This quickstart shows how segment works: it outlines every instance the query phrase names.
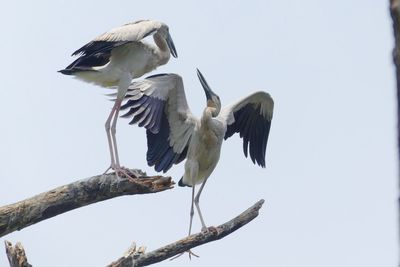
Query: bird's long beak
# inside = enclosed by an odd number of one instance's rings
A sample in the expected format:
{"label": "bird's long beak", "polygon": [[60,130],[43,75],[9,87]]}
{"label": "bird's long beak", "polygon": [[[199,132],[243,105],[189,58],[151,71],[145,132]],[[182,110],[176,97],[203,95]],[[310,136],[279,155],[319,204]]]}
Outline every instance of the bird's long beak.
{"label": "bird's long beak", "polygon": [[208,100],[212,100],[212,95],[216,95],[215,94],[211,89],[201,72],[197,68],[197,74],[201,84],[205,92],[207,99]]}
{"label": "bird's long beak", "polygon": [[171,36],[168,32],[168,35],[166,41],[170,51],[173,57],[177,58],[178,57],[176,49]]}

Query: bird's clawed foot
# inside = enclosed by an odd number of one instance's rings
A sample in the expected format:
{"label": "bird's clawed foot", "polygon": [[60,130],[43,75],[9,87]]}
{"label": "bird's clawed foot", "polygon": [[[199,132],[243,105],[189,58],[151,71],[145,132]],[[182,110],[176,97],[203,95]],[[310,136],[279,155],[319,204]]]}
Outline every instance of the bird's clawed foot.
{"label": "bird's clawed foot", "polygon": [[134,179],[139,177],[136,176],[136,175],[127,168],[123,167],[119,167],[114,169],[117,176],[121,178],[126,178],[132,182],[134,182]]}
{"label": "bird's clawed foot", "polygon": [[212,232],[218,232],[218,231],[217,227],[211,226],[209,227],[203,226],[201,230],[203,232],[207,232],[205,233]]}
{"label": "bird's clawed foot", "polygon": [[113,170],[114,170],[118,178],[125,178],[133,182],[135,178],[138,178],[138,176],[136,173],[125,167],[109,165],[111,166],[107,168],[103,175],[105,174],[112,169]]}
{"label": "bird's clawed foot", "polygon": [[194,253],[190,250],[183,252],[177,255],[170,259],[171,260],[177,259],[178,258],[184,254],[187,253],[189,254],[189,257],[190,261],[192,256],[199,258],[199,255],[198,255]]}
{"label": "bird's clawed foot", "polygon": [[135,179],[140,177],[140,174],[135,171],[130,170],[129,168],[118,166],[120,167],[115,168],[114,170],[117,176],[121,178],[125,178],[129,180],[131,182],[135,182]]}

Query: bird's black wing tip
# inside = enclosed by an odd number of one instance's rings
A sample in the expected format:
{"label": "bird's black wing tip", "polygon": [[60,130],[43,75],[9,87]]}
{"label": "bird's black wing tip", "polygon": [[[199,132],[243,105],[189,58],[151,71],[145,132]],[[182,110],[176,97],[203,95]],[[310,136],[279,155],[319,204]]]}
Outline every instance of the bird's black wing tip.
{"label": "bird's black wing tip", "polygon": [[84,54],[82,52],[79,48],[79,50],[77,50],[70,55],[72,57],[76,56],[80,56]]}
{"label": "bird's black wing tip", "polygon": [[157,78],[158,77],[167,76],[170,74],[166,73],[159,73],[161,74],[157,74],[151,75],[146,77],[145,79]]}
{"label": "bird's black wing tip", "polygon": [[56,71],[58,72],[65,75],[71,75],[75,72],[73,70],[69,69],[64,69]]}

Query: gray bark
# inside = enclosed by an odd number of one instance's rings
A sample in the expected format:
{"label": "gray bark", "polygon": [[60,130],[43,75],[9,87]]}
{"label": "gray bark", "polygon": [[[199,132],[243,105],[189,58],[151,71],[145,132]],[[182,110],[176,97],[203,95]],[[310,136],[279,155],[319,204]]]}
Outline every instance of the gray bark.
{"label": "gray bark", "polygon": [[23,248],[22,244],[18,242],[14,247],[11,242],[5,241],[5,244],[6,252],[10,265],[10,267],[32,267],[32,265],[28,263],[24,248]]}
{"label": "gray bark", "polygon": [[192,235],[168,245],[147,253],[144,252],[146,248],[142,247],[136,250],[136,243],[126,252],[124,256],[106,267],[132,267],[147,266],[167,259],[191,249],[197,246],[213,241],[218,240],[230,234],[251,221],[258,216],[260,208],[261,208],[265,200],[260,200],[251,207],[230,221],[216,227],[208,227],[207,231],[205,231]]}
{"label": "gray bark", "polygon": [[[162,191],[173,188],[174,183],[170,177],[155,176],[151,177],[144,176],[133,179],[119,178],[114,174],[108,174],[95,176],[53,189],[30,198],[7,206],[0,207],[0,237],[7,234],[68,211],[97,202],[120,196],[127,195],[153,193]],[[131,247],[125,255],[116,261],[107,266],[110,267],[133,267],[150,265],[167,259],[201,245],[213,241],[218,240],[230,234],[251,221],[258,216],[260,208],[261,208],[265,200],[260,200],[251,207],[230,221],[216,227],[210,227],[205,231],[192,235],[145,254],[145,248],[141,247],[137,249],[135,244]],[[5,240],[6,251],[11,267],[33,267],[28,263],[24,249],[19,242],[14,246],[9,242]]]}
{"label": "gray bark", "polygon": [[68,211],[94,203],[121,196],[128,195],[154,193],[173,188],[174,183],[170,177],[155,176],[153,177],[142,177],[133,179],[119,178],[114,174],[109,174],[105,175],[100,175],[77,181],[67,185],[62,186],[16,203],[0,207],[0,237],[17,230],[20,230],[41,221],[58,215]]}

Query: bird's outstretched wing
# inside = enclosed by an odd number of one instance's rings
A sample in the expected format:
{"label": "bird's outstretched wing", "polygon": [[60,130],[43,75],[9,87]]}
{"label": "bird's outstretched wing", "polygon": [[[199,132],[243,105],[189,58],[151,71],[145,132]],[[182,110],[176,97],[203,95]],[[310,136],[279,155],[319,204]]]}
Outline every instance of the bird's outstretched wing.
{"label": "bird's outstretched wing", "polygon": [[192,114],[188,106],[185,94],[182,78],[176,74],[158,74],[147,78],[141,81],[132,83],[128,90],[126,97],[127,101],[120,109],[129,111],[121,117],[128,117],[132,118],[130,124],[138,123],[138,126],[147,128],[147,143],[148,147],[147,156],[147,161],[149,166],[155,166],[156,171],[166,171],[176,164],[185,159],[190,139],[198,121]]}
{"label": "bird's outstretched wing", "polygon": [[88,56],[100,53],[106,53],[111,51],[112,49],[125,44],[131,42],[139,41],[148,36],[154,33],[163,25],[161,22],[149,20],[139,20],[141,21],[132,22],[110,30],[108,32],[104,33],[74,52],[72,55]]}
{"label": "bird's outstretched wing", "polygon": [[265,167],[265,156],[267,144],[273,113],[274,102],[270,95],[267,93],[261,91],[252,94],[234,104],[227,106],[222,109],[218,118],[219,119],[227,124],[227,130],[224,138],[226,139],[230,137],[235,133],[239,133],[241,138],[243,139],[243,150],[246,157],[247,157],[249,152],[251,160],[262,167]]}

